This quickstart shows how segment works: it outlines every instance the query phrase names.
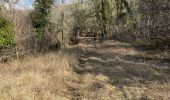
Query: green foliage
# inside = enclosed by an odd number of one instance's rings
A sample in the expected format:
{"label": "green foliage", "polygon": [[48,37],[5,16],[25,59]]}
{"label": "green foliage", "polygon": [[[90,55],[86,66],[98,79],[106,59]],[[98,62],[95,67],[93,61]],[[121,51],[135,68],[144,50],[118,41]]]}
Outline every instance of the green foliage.
{"label": "green foliage", "polygon": [[0,5],[0,13],[2,11],[2,7]]}
{"label": "green foliage", "polygon": [[128,14],[130,17],[134,17],[132,15],[132,10],[127,0],[115,0],[116,2],[117,18],[117,19],[121,19],[127,16]]}
{"label": "green foliage", "polygon": [[6,20],[1,18],[0,21],[0,48],[7,47],[12,47],[14,43],[13,29],[13,25],[9,22]]}
{"label": "green foliage", "polygon": [[34,27],[36,34],[37,32],[36,36],[37,34],[38,38],[41,38],[44,34],[47,29],[47,28],[50,23],[49,16],[51,11],[51,7],[53,3],[53,0],[35,0],[35,6],[34,4],[35,9],[32,15],[32,21],[33,29]]}

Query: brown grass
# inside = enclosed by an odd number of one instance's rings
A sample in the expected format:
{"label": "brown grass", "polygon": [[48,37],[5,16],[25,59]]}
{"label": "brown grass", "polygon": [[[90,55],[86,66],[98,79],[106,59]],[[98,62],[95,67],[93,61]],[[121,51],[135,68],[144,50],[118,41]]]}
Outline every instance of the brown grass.
{"label": "brown grass", "polygon": [[[6,64],[0,64],[0,100],[64,100],[128,100],[168,100],[170,97],[170,85],[169,78],[170,80],[170,75],[168,71],[170,68],[164,65],[159,65],[155,66],[154,63],[145,62],[143,63],[137,60],[144,58],[138,58],[129,57],[138,55],[137,51],[128,45],[119,43],[97,43],[94,45],[87,45],[83,43],[73,47],[71,47],[66,50],[62,50],[62,52],[55,52],[44,54],[45,55],[29,56],[22,60],[17,60],[10,62]],[[134,52],[125,53],[131,50]]]}
{"label": "brown grass", "polygon": [[41,99],[48,100],[57,100],[55,99],[61,100],[65,100],[66,96],[65,98],[62,93],[66,92],[67,90],[65,84],[67,83],[65,82],[70,80],[72,75],[73,74],[69,65],[73,62],[70,61],[71,58],[68,55],[51,53],[49,54],[48,54],[36,57],[29,57],[25,59],[23,60],[25,61],[14,61],[7,64],[0,64],[0,99],[9,100],[9,99],[18,100],[43,100]]}
{"label": "brown grass", "polygon": [[[101,43],[95,42],[97,43],[86,43],[80,44],[79,43],[78,48],[82,48],[78,51],[82,52],[80,54],[80,58],[79,60],[80,64],[79,66],[75,68],[75,71],[83,77],[82,81],[87,84],[82,85],[87,87],[83,90],[81,91],[87,91],[84,93],[88,99],[89,100],[145,100],[166,100],[170,99],[170,79],[170,75],[169,70],[170,68],[168,62],[163,62],[157,61],[151,58],[147,58],[147,55],[142,52],[138,51],[133,47],[129,44],[115,41],[105,41]],[[87,90],[90,86],[91,90]]]}

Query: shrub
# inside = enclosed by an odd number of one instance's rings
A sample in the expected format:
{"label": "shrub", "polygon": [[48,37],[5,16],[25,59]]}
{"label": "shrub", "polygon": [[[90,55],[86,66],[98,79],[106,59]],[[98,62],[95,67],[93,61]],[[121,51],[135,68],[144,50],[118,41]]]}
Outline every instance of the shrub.
{"label": "shrub", "polygon": [[13,32],[14,28],[12,24],[8,21],[2,18],[0,18],[0,48],[8,48],[13,46],[14,42],[14,37]]}

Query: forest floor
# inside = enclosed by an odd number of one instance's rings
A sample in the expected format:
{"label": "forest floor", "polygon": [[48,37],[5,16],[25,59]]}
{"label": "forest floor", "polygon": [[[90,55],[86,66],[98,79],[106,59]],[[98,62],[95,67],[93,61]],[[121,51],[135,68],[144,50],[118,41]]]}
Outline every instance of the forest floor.
{"label": "forest floor", "polygon": [[[85,41],[78,44],[74,46],[70,46],[62,51],[49,53],[44,55],[40,55],[26,58],[23,60],[18,60],[10,62],[6,64],[0,64],[0,99],[31,100],[85,100],[133,100],[139,100],[137,99],[146,100],[154,99],[157,100],[170,100],[170,63],[168,59],[168,53],[159,53],[155,51],[142,51],[136,50],[131,44],[110,40],[100,42]],[[164,57],[167,60],[163,60]]]}

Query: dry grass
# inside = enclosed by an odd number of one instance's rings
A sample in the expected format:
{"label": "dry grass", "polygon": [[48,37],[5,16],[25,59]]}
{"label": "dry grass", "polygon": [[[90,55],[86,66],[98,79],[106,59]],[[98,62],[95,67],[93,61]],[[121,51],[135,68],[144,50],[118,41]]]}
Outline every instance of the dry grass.
{"label": "dry grass", "polygon": [[[155,61],[154,59],[147,59],[147,55],[143,55],[143,52],[138,51],[130,45],[125,43],[122,43],[114,41],[105,41],[101,43],[90,43],[94,45],[89,45],[89,43],[85,43],[81,44],[78,45],[78,48],[81,48],[80,52],[80,64],[79,66],[75,68],[76,72],[81,75],[82,82],[84,82],[84,86],[86,86],[86,90],[82,90],[82,91],[86,91],[86,93],[84,93],[88,99],[86,100],[143,100],[169,100],[170,98],[170,79],[170,75],[169,70],[170,68],[168,63],[164,62]],[[90,86],[92,90],[87,90]]]}
{"label": "dry grass", "polygon": [[[48,53],[43,55],[34,56],[30,56],[22,60],[17,60],[10,62],[6,64],[0,64],[0,100],[64,100],[128,100],[166,100],[170,99],[170,85],[169,78],[170,80],[170,75],[168,71],[169,67],[165,65],[156,65],[153,63],[146,62],[142,62],[138,59],[144,59],[135,57],[138,53],[137,51],[128,45],[119,43],[95,43],[95,45],[87,45],[83,43],[73,47],[68,48],[68,49],[61,52],[52,53]],[[125,53],[129,51],[133,52]]]}
{"label": "dry grass", "polygon": [[49,54],[48,54],[36,57],[29,57],[25,59],[23,60],[25,61],[14,61],[7,64],[0,64],[0,99],[7,100],[13,99],[14,100],[43,100],[41,99],[48,100],[56,100],[56,99],[60,100],[64,100],[67,98],[63,96],[63,93],[67,91],[66,85],[66,81],[70,80],[73,73],[72,72],[70,67],[69,67],[73,60],[71,62],[71,58],[68,55],[51,53]]}
{"label": "dry grass", "polygon": [[[105,83],[109,80],[106,76],[102,75],[95,76],[91,74],[83,75],[82,76],[77,74],[73,72],[72,68],[69,66],[74,65],[77,63],[76,58],[72,55],[65,54],[61,53],[58,54],[54,53],[48,53],[50,54],[40,55],[36,57],[28,57],[21,61],[17,60],[10,62],[7,64],[0,64],[0,99],[5,100],[69,100],[73,99],[78,100],[76,99],[85,100],[92,100],[96,99],[103,100],[111,100],[109,96],[111,91],[116,91],[114,87]],[[117,98],[119,97],[118,95]]]}

